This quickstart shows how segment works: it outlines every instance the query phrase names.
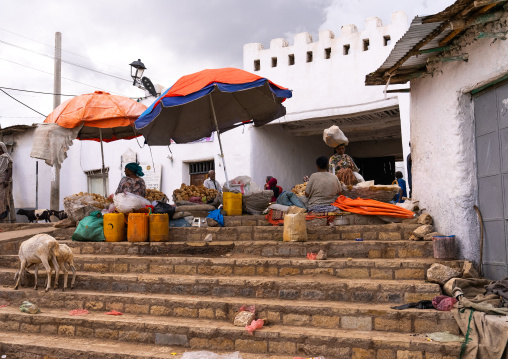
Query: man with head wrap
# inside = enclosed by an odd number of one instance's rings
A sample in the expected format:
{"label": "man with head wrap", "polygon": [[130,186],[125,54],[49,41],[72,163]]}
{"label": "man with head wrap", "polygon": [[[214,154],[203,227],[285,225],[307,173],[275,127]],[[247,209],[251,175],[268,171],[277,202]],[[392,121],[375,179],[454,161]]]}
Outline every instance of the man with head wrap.
{"label": "man with head wrap", "polygon": [[145,176],[140,165],[134,162],[128,163],[125,167],[125,177],[122,178],[115,193],[115,194],[127,192],[135,194],[145,198],[146,192],[146,186],[144,181],[141,177]]}
{"label": "man with head wrap", "polygon": [[6,145],[2,142],[0,142],[0,221],[7,217],[8,214],[12,207],[10,203],[11,199],[12,183],[12,165],[13,161],[7,150]]}

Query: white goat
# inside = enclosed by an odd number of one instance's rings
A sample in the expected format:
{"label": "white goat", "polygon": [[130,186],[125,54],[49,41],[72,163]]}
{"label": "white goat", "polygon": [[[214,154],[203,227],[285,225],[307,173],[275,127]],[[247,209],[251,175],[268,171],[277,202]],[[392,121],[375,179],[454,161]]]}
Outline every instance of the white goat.
{"label": "white goat", "polygon": [[[68,271],[65,264],[68,264],[73,273],[73,275],[70,288],[73,289],[75,284],[76,272],[73,260],[73,253],[70,247],[65,244],[59,244],[59,249],[57,257],[57,261],[60,268],[64,273],[64,282],[63,291],[67,290],[68,275]],[[58,286],[58,271],[55,278],[54,287],[55,291]]]}
{"label": "white goat", "polygon": [[58,280],[59,272],[59,266],[57,260],[59,249],[59,245],[55,238],[46,234],[38,234],[23,242],[20,246],[19,252],[20,266],[18,271],[15,276],[16,283],[14,289],[18,289],[21,278],[25,276],[26,268],[35,263],[35,284],[34,289],[37,290],[38,263],[42,263],[46,270],[48,281],[45,291],[47,292],[51,286],[51,267],[48,261],[51,261],[55,269],[56,275],[55,279]]}

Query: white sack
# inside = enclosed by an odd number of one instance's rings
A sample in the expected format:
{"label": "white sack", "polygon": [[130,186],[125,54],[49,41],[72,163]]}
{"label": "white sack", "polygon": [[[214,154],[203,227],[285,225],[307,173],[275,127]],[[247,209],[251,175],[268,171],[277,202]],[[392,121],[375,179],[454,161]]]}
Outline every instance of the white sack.
{"label": "white sack", "polygon": [[340,145],[348,145],[349,142],[347,138],[338,126],[334,125],[329,128],[324,130],[323,133],[323,139],[326,144],[331,147],[334,148]]}

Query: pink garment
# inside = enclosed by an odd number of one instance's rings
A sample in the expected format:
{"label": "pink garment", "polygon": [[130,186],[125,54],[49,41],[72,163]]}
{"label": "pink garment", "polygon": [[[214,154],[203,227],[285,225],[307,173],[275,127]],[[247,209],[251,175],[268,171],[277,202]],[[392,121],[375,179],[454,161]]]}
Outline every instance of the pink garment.
{"label": "pink garment", "polygon": [[449,311],[453,308],[454,304],[458,301],[456,299],[445,295],[440,295],[435,297],[432,301],[434,308],[440,311]]}
{"label": "pink garment", "polygon": [[257,320],[253,320],[250,325],[245,326],[246,330],[252,335],[255,330],[260,329],[263,327],[264,321],[263,319],[259,319]]}

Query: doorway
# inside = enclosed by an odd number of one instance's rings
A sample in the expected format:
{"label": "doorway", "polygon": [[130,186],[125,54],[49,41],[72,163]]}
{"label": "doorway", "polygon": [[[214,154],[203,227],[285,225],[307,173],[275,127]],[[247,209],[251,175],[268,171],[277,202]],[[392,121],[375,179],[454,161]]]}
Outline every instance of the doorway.
{"label": "doorway", "polygon": [[483,217],[484,233],[483,262],[484,277],[494,280],[502,279],[508,275],[508,258],[507,254],[508,238],[508,96],[508,83],[479,94],[474,100],[475,134],[476,159],[478,192],[478,206]]}
{"label": "doorway", "polygon": [[193,162],[189,163],[190,185],[199,186],[203,184],[207,177],[207,175],[210,170],[215,170],[214,162],[215,161],[211,160],[209,161]]}

